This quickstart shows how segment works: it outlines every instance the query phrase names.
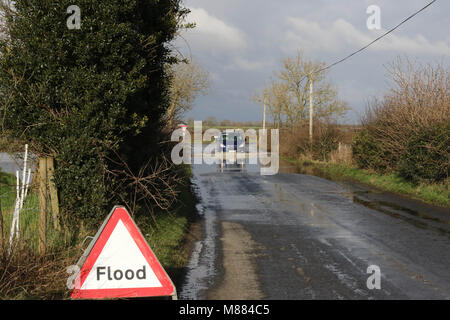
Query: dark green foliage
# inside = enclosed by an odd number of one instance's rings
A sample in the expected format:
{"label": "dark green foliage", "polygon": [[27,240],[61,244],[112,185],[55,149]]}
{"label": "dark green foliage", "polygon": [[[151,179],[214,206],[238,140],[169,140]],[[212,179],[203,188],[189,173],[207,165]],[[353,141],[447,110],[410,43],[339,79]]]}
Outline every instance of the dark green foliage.
{"label": "dark green foliage", "polygon": [[376,139],[374,134],[368,129],[364,129],[356,135],[352,143],[353,157],[359,167],[366,169],[371,169],[379,172],[396,171],[402,176],[407,179],[416,182],[424,181],[429,182],[441,182],[448,178],[450,163],[450,124],[446,123],[439,124],[437,123],[432,126],[422,128],[412,132],[407,140],[402,143],[402,151],[398,156],[394,156],[396,150],[391,150],[384,144],[382,139]]}
{"label": "dark green foliage", "polygon": [[441,182],[449,177],[450,159],[450,123],[438,124],[432,127],[424,128],[417,133],[411,136],[407,143],[406,148],[401,157],[398,166],[398,170],[401,175],[416,182],[423,180],[430,182]]}
{"label": "dark green foliage", "polygon": [[387,149],[383,144],[383,143],[374,138],[373,134],[367,129],[363,129],[353,138],[352,145],[353,158],[356,162],[359,167],[365,169],[372,169],[377,171],[384,172],[392,165],[390,152]]}
{"label": "dark green foliage", "polygon": [[0,43],[0,86],[2,109],[5,113],[4,127],[15,136],[29,142],[36,153],[56,156],[55,181],[60,194],[61,205],[67,221],[80,219],[99,220],[107,213],[115,187],[107,174],[108,170],[117,169],[118,164],[108,160],[113,154],[117,154],[135,170],[159,152],[157,143],[160,138],[161,118],[167,106],[169,80],[165,72],[165,65],[173,61],[170,51],[166,46],[179,27],[180,18],[186,13],[178,0],[140,0],[136,1],[114,0],[80,0],[75,3],[81,8],[81,30],[69,30],[66,25],[66,9],[73,1],[19,0],[15,4],[16,14],[8,18],[10,38]]}

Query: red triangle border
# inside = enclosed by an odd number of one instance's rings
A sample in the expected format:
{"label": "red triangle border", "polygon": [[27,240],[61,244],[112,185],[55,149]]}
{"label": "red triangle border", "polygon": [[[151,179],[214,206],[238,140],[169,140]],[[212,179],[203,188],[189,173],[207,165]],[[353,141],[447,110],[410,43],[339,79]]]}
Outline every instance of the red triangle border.
{"label": "red triangle border", "polygon": [[[79,274],[79,286],[72,290],[71,299],[103,299],[114,298],[139,297],[170,296],[174,294],[175,289],[170,279],[144,238],[136,225],[127,211],[124,207],[116,207],[113,212],[102,231],[82,267]],[[163,287],[143,288],[130,288],[108,289],[81,289],[81,288],[110,237],[120,220],[121,220],[134,240],[139,249],[145,258]]]}

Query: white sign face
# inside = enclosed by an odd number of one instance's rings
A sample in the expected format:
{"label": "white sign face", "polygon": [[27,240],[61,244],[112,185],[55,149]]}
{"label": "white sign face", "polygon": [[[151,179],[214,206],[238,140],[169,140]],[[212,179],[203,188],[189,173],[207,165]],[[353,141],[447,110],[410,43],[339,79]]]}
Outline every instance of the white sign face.
{"label": "white sign face", "polygon": [[139,288],[154,287],[162,287],[162,286],[155,274],[123,223],[120,219],[110,237],[81,288],[82,290],[95,289]]}
{"label": "white sign face", "polygon": [[124,207],[115,207],[104,223],[91,243],[89,251],[77,276],[71,297],[75,299],[95,299],[133,297],[172,296],[176,296],[176,289],[131,217]]}

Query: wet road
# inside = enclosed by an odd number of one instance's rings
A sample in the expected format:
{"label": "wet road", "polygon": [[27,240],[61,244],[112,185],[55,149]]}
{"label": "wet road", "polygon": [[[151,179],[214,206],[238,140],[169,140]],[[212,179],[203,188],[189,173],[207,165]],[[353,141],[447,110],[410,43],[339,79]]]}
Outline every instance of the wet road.
{"label": "wet road", "polygon": [[[216,166],[206,165],[193,165],[193,182],[200,201],[198,208],[203,218],[203,238],[195,244],[184,284],[178,291],[181,299],[450,299],[450,211],[429,206],[397,196],[373,191],[367,187],[333,182],[313,176],[288,173],[282,173],[272,176],[261,176],[257,167],[247,166],[244,172],[237,169],[220,172]],[[380,289],[368,289],[367,282],[372,273],[367,273],[368,267],[374,265],[380,268],[381,274]],[[295,169],[284,166],[280,170],[286,172]]]}

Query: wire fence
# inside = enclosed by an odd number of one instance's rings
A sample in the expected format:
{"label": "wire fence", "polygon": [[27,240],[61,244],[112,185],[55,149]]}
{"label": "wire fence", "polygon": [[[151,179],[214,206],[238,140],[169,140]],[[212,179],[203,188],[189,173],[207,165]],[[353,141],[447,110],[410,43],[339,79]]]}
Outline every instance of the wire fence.
{"label": "wire fence", "polygon": [[[40,212],[38,196],[36,192],[30,192],[25,200],[19,216],[17,238],[16,240],[33,244],[33,247],[38,247],[38,239],[39,217]],[[11,237],[12,227],[14,216],[14,212],[16,204],[16,192],[15,191],[5,192],[0,195],[0,208],[2,231],[2,242],[8,242]],[[14,185],[11,189],[15,189]]]}
{"label": "wire fence", "polygon": [[330,153],[330,161],[334,163],[342,163],[350,165],[352,162],[353,155],[352,148],[351,144],[341,143],[343,142],[338,142],[338,148]]}
{"label": "wire fence", "polygon": [[[46,247],[55,245],[55,240],[59,235],[57,222],[59,210],[56,190],[52,181],[53,167],[53,159],[49,158],[34,159],[32,158],[28,160],[28,167],[32,170],[25,169],[25,172],[29,172],[30,176],[21,174],[19,170],[23,171],[27,166],[23,166],[26,157],[22,157],[17,163],[17,171],[16,175],[9,173],[0,171],[0,237],[2,249],[9,248],[10,251],[14,245],[23,244],[35,250],[44,251]],[[21,204],[21,196],[23,199]],[[14,170],[9,169],[10,172]]]}

